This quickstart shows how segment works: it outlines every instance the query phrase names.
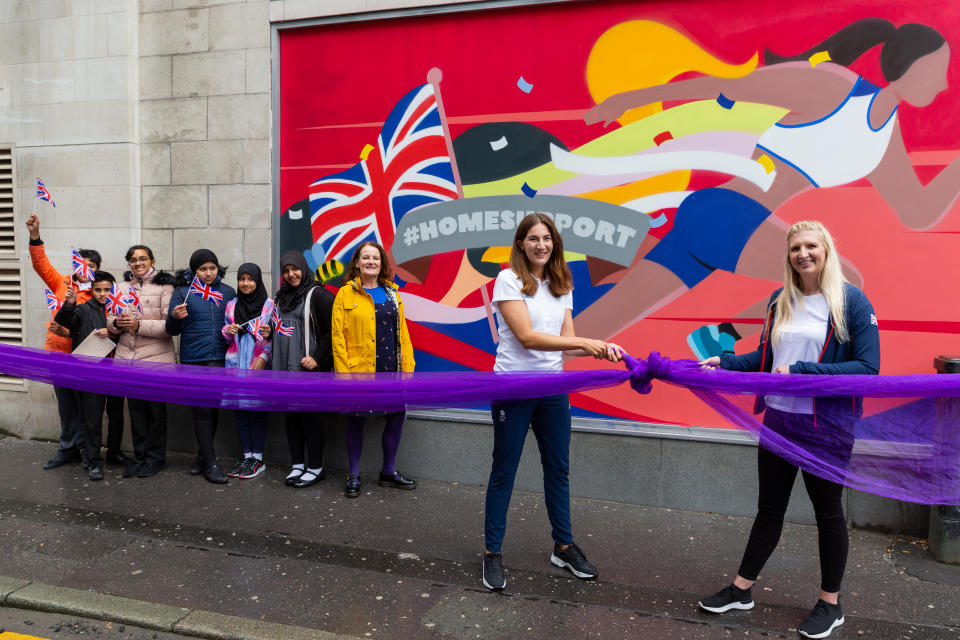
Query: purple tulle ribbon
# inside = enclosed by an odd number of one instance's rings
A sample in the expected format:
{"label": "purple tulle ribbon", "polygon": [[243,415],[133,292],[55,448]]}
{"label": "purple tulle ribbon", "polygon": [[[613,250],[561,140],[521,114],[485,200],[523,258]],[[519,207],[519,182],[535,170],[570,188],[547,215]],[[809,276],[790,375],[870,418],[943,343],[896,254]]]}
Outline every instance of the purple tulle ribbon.
{"label": "purple tulle ribbon", "polygon": [[[627,371],[610,369],[551,372],[451,372],[348,374],[247,371],[113,359],[100,359],[0,344],[0,373],[83,391],[187,405],[262,411],[389,411],[407,407],[466,407],[609,387],[628,381],[637,393],[650,394],[653,379],[687,388],[727,421],[750,432],[761,446],[812,474],[860,490],[897,499],[930,504],[960,504],[960,376],[930,374],[894,376],[848,375],[793,375],[701,369],[693,360],[671,360],[654,351],[646,359],[624,356]],[[775,429],[762,424],[741,399],[743,395],[814,397],[818,412],[813,423],[808,417]]]}

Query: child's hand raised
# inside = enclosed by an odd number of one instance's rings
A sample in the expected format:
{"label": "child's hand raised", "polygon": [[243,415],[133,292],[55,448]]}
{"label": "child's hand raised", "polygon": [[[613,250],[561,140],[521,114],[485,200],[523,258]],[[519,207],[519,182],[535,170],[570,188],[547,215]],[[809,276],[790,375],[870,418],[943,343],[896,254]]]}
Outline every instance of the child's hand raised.
{"label": "child's hand raised", "polygon": [[26,221],[26,226],[29,232],[30,238],[32,240],[37,240],[40,238],[39,231],[39,220],[38,216],[33,212]]}
{"label": "child's hand raised", "polygon": [[64,300],[65,304],[70,304],[72,305],[76,303],[77,298],[76,291],[72,287],[68,287],[66,291]]}
{"label": "child's hand raised", "polygon": [[178,305],[173,308],[172,313],[173,317],[179,320],[181,320],[188,317],[187,303],[185,302],[179,305]]}

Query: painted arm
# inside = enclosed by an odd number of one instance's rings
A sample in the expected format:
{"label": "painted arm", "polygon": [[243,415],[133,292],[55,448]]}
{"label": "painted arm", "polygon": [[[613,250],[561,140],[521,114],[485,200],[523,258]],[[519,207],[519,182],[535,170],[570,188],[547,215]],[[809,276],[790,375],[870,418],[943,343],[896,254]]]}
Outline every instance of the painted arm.
{"label": "painted arm", "polygon": [[595,357],[603,357],[607,350],[607,344],[603,341],[586,338],[581,338],[574,335],[573,323],[571,310],[566,310],[564,322],[559,336],[533,331],[528,310],[523,300],[503,300],[498,302],[499,309],[508,326],[523,347],[529,350],[550,351],[563,351],[570,355],[589,355]]}
{"label": "painted arm", "polygon": [[602,122],[605,127],[631,109],[662,101],[716,99],[721,93],[730,100],[778,106],[799,115],[819,117],[828,113],[845,98],[854,82],[850,76],[828,69],[814,69],[805,65],[777,65],[758,69],[741,78],[723,78],[704,76],[630,91],[614,95],[589,110],[584,118],[587,125]]}
{"label": "painted arm", "polygon": [[960,155],[956,158],[926,185],[922,184],[916,174],[903,141],[898,120],[895,124],[886,153],[877,167],[867,178],[905,225],[915,230],[924,231],[936,226],[954,205],[960,193]]}

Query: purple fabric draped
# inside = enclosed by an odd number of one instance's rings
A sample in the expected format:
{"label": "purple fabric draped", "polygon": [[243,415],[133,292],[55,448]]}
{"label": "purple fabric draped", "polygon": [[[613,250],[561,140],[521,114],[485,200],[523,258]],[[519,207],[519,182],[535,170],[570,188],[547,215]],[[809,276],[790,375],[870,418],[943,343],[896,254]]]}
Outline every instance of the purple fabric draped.
{"label": "purple fabric draped", "polygon": [[[465,407],[615,386],[628,380],[637,393],[651,393],[653,378],[687,388],[729,422],[750,432],[762,447],[818,476],[864,491],[901,500],[931,504],[960,504],[960,375],[869,376],[865,375],[793,375],[704,370],[691,360],[672,361],[653,351],[647,359],[624,358],[628,371],[608,369],[558,372],[433,372],[409,374],[346,374],[245,371],[124,360],[91,358],[0,344],[0,373],[84,391],[182,404],[233,409],[277,411],[392,411],[407,407]],[[744,405],[744,394],[815,397],[816,417],[801,419],[777,432],[761,423]]]}

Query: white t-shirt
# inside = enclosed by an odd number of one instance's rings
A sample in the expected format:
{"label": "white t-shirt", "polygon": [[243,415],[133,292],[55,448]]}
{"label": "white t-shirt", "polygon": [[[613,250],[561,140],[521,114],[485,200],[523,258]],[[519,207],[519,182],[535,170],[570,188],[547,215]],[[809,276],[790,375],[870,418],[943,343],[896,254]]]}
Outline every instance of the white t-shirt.
{"label": "white t-shirt", "polygon": [[[794,307],[792,321],[781,328],[779,341],[774,345],[774,357],[771,371],[782,365],[791,365],[799,361],[818,362],[825,342],[829,312],[829,306],[823,293],[810,296],[804,296],[801,304]],[[813,398],[807,397],[766,395],[765,400],[767,405],[781,411],[792,413],[812,414],[814,410]]]}
{"label": "white t-shirt", "polygon": [[496,312],[499,340],[494,371],[558,370],[562,370],[562,351],[546,351],[526,349],[522,346],[505,321],[499,307],[500,301],[521,300],[525,302],[531,321],[532,331],[559,336],[567,309],[573,309],[572,291],[557,298],[550,292],[548,280],[538,281],[538,289],[532,297],[522,293],[522,280],[510,269],[505,269],[499,273],[494,286],[492,303]]}

